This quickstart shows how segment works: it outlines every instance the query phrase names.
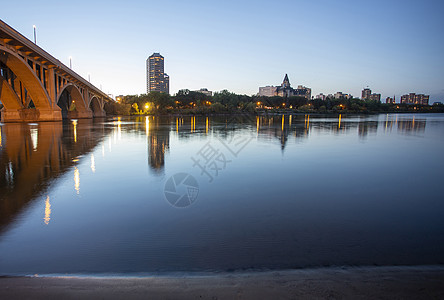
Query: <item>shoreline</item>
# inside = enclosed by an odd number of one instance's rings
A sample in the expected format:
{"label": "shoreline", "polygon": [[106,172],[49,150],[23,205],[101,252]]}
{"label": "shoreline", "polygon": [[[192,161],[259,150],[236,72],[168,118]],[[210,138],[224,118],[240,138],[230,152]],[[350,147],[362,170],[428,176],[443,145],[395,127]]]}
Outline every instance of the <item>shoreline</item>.
{"label": "shoreline", "polygon": [[162,275],[138,276],[104,276],[86,275],[41,276],[0,276],[0,299],[32,299],[59,298],[74,299],[78,298],[135,299],[204,299],[337,299],[433,299],[444,298],[444,265],[427,265],[425,266],[331,267],[274,271],[259,271],[212,273],[177,273]]}
{"label": "shoreline", "polygon": [[175,117],[214,116],[258,116],[260,117],[288,115],[299,116],[307,115],[320,116],[329,116],[327,117],[343,115],[348,116],[367,116],[393,114],[411,114],[415,115],[420,114],[428,114],[432,115],[439,114],[443,114],[444,112],[422,111],[407,111],[371,112],[353,112],[349,111],[341,112],[302,112],[284,111],[256,112],[236,111],[231,112],[217,113],[189,113],[191,112],[179,113],[175,112],[169,113],[162,113],[140,114],[121,115],[107,114],[106,118],[107,117],[152,117],[150,116],[159,117]]}

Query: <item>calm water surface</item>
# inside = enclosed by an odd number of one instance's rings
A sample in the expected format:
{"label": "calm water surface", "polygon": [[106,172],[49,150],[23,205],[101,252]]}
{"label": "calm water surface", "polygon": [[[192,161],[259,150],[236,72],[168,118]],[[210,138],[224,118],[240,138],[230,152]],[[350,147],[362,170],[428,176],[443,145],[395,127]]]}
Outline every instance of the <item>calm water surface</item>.
{"label": "calm water surface", "polygon": [[122,274],[259,269],[279,269],[339,265],[407,265],[444,263],[444,115],[392,115],[323,117],[317,116],[231,117],[199,117],[169,118],[151,117],[72,121],[57,123],[0,124],[0,275],[37,274]]}

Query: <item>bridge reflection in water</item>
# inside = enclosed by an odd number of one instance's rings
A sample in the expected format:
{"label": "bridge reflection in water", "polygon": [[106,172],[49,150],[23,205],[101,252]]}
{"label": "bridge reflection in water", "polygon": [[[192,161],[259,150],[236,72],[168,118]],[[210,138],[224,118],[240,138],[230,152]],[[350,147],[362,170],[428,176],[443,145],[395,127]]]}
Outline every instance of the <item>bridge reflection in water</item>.
{"label": "bridge reflection in water", "polygon": [[[11,123],[0,127],[0,230],[13,220],[16,215],[28,205],[34,199],[45,191],[52,181],[71,169],[76,163],[79,157],[91,151],[103,138],[110,129],[105,127],[103,122],[97,122],[92,119],[84,119],[65,122],[20,123]],[[50,200],[48,196],[45,203],[45,223],[49,222],[50,208]]]}

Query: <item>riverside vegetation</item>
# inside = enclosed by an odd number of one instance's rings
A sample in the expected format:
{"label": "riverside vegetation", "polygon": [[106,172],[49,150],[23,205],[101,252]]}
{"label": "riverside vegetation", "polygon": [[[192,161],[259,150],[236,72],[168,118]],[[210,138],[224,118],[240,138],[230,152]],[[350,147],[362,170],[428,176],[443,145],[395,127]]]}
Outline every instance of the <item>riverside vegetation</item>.
{"label": "riverside vegetation", "polygon": [[256,114],[283,113],[319,113],[323,114],[352,113],[358,113],[363,114],[367,113],[416,112],[444,112],[444,104],[427,105],[407,104],[386,104],[379,101],[356,99],[358,98],[344,99],[327,98],[326,100],[318,99],[309,100],[303,97],[296,96],[285,98],[277,96],[272,97],[240,95],[224,90],[211,96],[198,92],[186,90],[181,90],[174,96],[165,93],[152,92],[148,94],[121,96],[117,97],[117,102],[105,103],[105,112],[110,115],[120,115],[177,114],[184,115],[189,114],[196,115],[215,114],[238,113],[238,112]]}

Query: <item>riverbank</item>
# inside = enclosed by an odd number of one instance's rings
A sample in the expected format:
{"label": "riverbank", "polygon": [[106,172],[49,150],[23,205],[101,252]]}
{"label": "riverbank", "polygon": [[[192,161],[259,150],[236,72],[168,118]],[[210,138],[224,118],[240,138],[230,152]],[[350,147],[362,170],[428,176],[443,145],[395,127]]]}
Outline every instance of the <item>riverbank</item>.
{"label": "riverbank", "polygon": [[384,115],[389,114],[442,114],[444,111],[433,110],[427,111],[420,110],[414,111],[373,111],[359,112],[343,110],[344,111],[329,111],[325,112],[315,111],[280,110],[265,110],[257,111],[235,110],[228,112],[219,112],[217,113],[209,111],[187,110],[173,110],[175,111],[154,112],[143,114],[127,114],[129,115],[121,114],[106,114],[110,117],[143,117],[150,116],[173,117],[190,117],[201,116],[205,117],[224,116],[250,116],[254,117],[258,116],[261,117],[289,115],[297,116],[301,115],[324,116],[328,117],[341,115],[344,116],[362,116],[369,115],[367,116],[382,114]]}
{"label": "riverbank", "polygon": [[279,271],[240,273],[227,273],[204,275],[157,276],[143,277],[38,277],[0,277],[0,299],[140,299],[444,299],[444,266],[435,266],[391,267],[369,267],[325,268]]}

